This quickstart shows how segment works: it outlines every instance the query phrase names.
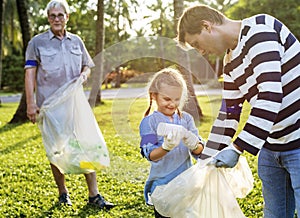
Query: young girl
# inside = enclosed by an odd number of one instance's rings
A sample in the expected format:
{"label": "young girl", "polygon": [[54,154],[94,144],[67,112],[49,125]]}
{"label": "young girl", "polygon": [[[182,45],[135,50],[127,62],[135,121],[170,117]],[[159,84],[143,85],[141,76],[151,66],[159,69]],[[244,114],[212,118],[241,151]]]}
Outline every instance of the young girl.
{"label": "young girl", "polygon": [[[151,165],[150,173],[144,188],[145,201],[148,205],[152,205],[150,197],[156,186],[166,184],[178,175],[187,169],[192,166],[191,153],[196,159],[200,154],[204,147],[204,143],[202,139],[199,135],[192,116],[185,112],[180,111],[184,104],[187,98],[187,90],[186,83],[181,74],[175,70],[170,68],[166,68],[156,73],[149,83],[148,88],[150,99],[150,105],[140,125],[140,130],[141,142],[140,146],[142,155],[150,161]],[[159,123],[164,123],[164,133],[157,134]],[[156,101],[157,109],[153,113],[149,115],[153,101]],[[164,217],[157,212],[154,207],[155,217]]]}

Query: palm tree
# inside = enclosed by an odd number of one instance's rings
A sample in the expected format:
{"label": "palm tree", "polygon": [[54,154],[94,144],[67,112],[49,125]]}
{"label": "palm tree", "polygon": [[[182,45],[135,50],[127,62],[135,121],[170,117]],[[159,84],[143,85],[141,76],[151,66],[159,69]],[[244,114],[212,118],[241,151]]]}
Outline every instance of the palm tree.
{"label": "palm tree", "polygon": [[99,88],[101,85],[101,78],[103,74],[103,56],[101,52],[103,51],[104,47],[105,30],[104,25],[104,0],[98,0],[97,8],[97,12],[96,33],[96,48],[95,53],[96,55],[95,59],[96,65],[95,70],[96,68],[96,72],[92,73],[92,82],[93,80],[91,92],[89,98],[89,102],[92,107],[96,104],[102,103],[101,102],[101,88]]}
{"label": "palm tree", "polygon": [[[195,91],[193,85],[193,80],[191,72],[191,69],[187,69],[183,67],[179,66],[179,69],[185,78],[187,83],[188,91],[188,101],[185,105],[183,109],[185,111],[191,114],[195,120],[196,124],[199,124],[200,120],[200,119],[203,115],[197,99],[195,93]],[[174,0],[173,4],[174,8],[174,32],[177,32],[177,25],[179,17],[182,15],[184,8],[184,0]],[[186,53],[182,52],[178,52],[178,54],[186,54],[184,57],[178,57],[178,59],[182,61],[186,61],[188,63],[189,61],[188,55]],[[188,66],[189,64],[185,64],[183,65]],[[180,49],[179,46],[178,49]]]}
{"label": "palm tree", "polygon": [[[1,50],[0,55],[0,87],[1,89],[2,79],[2,45],[3,33],[4,13],[4,1],[2,0],[0,0],[0,38],[1,36],[0,41],[0,52]],[[0,100],[0,105],[1,103],[1,98]]]}
{"label": "palm tree", "polygon": [[[21,28],[23,44],[23,55],[25,55],[25,51],[29,41],[31,37],[30,33],[29,22],[27,11],[27,9],[26,0],[16,0],[18,13],[19,15],[19,19]],[[27,116],[26,112],[27,108],[26,101],[25,90],[24,90],[18,107],[13,117],[10,121],[9,123],[18,123],[27,121]]]}

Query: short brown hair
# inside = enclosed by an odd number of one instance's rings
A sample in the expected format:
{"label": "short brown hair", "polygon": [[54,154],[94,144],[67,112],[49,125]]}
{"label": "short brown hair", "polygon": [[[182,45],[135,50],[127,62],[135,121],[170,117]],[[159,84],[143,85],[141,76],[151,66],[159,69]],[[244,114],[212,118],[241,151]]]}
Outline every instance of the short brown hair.
{"label": "short brown hair", "polygon": [[185,43],[185,34],[187,33],[192,34],[201,33],[201,32],[203,28],[202,22],[203,24],[203,20],[209,21],[215,24],[222,24],[224,19],[224,15],[220,12],[208,6],[204,5],[197,5],[189,8],[185,10],[181,17],[179,19],[177,30],[177,40],[182,43]]}

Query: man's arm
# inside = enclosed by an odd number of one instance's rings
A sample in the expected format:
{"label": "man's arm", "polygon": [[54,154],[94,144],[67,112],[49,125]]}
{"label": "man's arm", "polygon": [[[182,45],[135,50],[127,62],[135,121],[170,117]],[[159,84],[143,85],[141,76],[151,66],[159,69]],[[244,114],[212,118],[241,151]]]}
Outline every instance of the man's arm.
{"label": "man's arm", "polygon": [[33,67],[25,69],[25,90],[26,96],[27,112],[27,116],[32,123],[35,123],[36,121],[36,114],[39,113],[39,109],[36,104],[34,96],[35,87],[36,79],[36,73],[37,69],[36,67]]}

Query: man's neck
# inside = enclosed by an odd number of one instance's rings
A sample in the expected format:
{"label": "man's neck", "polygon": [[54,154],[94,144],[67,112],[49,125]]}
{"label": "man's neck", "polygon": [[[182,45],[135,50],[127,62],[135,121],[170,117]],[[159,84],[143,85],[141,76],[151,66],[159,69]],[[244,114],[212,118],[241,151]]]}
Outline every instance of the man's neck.
{"label": "man's neck", "polygon": [[55,36],[56,37],[62,40],[64,38],[65,34],[65,29],[61,31],[55,31],[51,30]]}
{"label": "man's neck", "polygon": [[229,37],[227,37],[228,49],[234,50],[235,49],[238,43],[241,26],[242,22],[239,20],[235,20],[227,19],[225,22],[225,29],[227,30],[225,34]]}

